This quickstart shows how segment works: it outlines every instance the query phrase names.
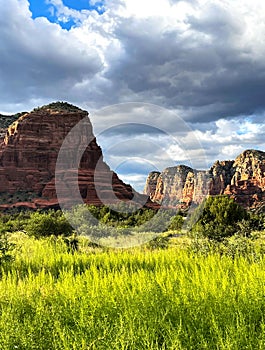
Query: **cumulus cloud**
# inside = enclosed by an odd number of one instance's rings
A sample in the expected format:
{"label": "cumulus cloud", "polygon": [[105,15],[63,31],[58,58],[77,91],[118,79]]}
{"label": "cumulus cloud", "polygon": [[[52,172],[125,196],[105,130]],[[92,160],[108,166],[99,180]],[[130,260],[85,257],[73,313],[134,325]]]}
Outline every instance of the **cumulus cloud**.
{"label": "cumulus cloud", "polygon": [[248,34],[249,29],[241,14],[235,7],[229,6],[224,7],[221,3],[212,4],[208,1],[205,5],[201,5],[194,14],[185,18],[187,26],[171,25],[170,21],[166,23],[159,17],[148,19],[129,17],[116,31],[126,49],[127,54],[119,66],[110,70],[110,77],[117,84],[125,86],[140,98],[148,100],[152,96],[153,101],[163,104],[171,108],[179,108],[185,116],[186,108],[190,113],[190,120],[196,120],[198,111],[202,120],[218,119],[223,115],[228,116],[253,112],[259,108],[264,108],[264,100],[262,96],[262,91],[264,87],[264,61],[254,47],[258,46],[256,39]]}
{"label": "cumulus cloud", "polygon": [[265,141],[264,137],[265,133],[265,127],[264,123],[255,122],[255,121],[248,117],[242,117],[240,123],[238,119],[221,119],[215,122],[215,128],[210,128],[207,130],[203,128],[201,130],[197,129],[192,132],[186,134],[183,140],[187,145],[189,150],[196,152],[196,147],[194,147],[194,136],[200,142],[205,153],[208,166],[211,166],[214,161],[218,159],[221,160],[229,160],[233,159],[246,149],[256,149],[265,150]]}
{"label": "cumulus cloud", "polygon": [[77,83],[79,83],[96,75],[102,68],[103,63],[96,48],[90,47],[83,47],[73,34],[62,29],[59,25],[50,23],[47,19],[42,17],[33,20],[26,1],[11,0],[7,3],[1,5],[0,26],[1,37],[0,48],[1,52],[0,59],[0,84],[1,100],[4,105],[16,103],[24,103],[26,107],[31,100],[36,100],[45,101],[57,96],[63,98],[71,97],[69,93]]}

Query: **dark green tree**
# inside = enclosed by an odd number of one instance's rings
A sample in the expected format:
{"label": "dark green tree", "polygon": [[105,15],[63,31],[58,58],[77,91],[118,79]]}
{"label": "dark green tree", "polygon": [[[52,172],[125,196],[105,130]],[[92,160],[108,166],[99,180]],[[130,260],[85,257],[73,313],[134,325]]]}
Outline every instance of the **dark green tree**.
{"label": "dark green tree", "polygon": [[183,225],[184,221],[183,216],[179,214],[177,214],[177,215],[171,218],[169,227],[168,228],[169,230],[173,230],[180,231]]}
{"label": "dark green tree", "polygon": [[25,226],[25,230],[28,234],[37,238],[49,236],[53,235],[57,236],[62,235],[67,236],[71,234],[73,230],[72,226],[71,226],[67,220],[60,211],[56,212],[52,210],[46,212],[35,212],[31,213],[29,220]]}
{"label": "dark green tree", "polygon": [[6,234],[1,233],[0,236],[0,266],[5,262],[12,260],[12,255],[11,253],[14,247],[14,244],[10,243]]}
{"label": "dark green tree", "polygon": [[211,196],[195,211],[194,216],[199,217],[198,221],[192,226],[191,231],[192,235],[195,236],[204,237],[215,240],[220,241],[237,233],[240,232],[240,223],[244,220],[248,220],[249,216],[246,210],[235,202],[235,201],[227,196]]}

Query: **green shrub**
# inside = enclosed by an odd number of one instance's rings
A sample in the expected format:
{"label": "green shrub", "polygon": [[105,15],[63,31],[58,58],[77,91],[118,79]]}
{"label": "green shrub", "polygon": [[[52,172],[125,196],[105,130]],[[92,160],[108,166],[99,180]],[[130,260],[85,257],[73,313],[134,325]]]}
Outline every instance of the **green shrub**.
{"label": "green shrub", "polygon": [[170,224],[170,221],[172,217],[172,212],[169,210],[160,209],[154,216],[147,221],[142,224],[143,225],[139,228],[141,232],[156,232],[158,233],[167,231]]}
{"label": "green shrub", "polygon": [[168,248],[169,244],[169,238],[167,237],[162,236],[158,236],[156,237],[146,244],[146,247],[151,250],[161,249],[165,249]]}
{"label": "green shrub", "polygon": [[190,253],[195,254],[193,255],[207,256],[210,254],[212,254],[217,251],[221,252],[218,246],[219,243],[214,241],[207,238],[202,238],[194,237],[196,238],[192,239],[190,244],[187,249]]}
{"label": "green shrub", "polygon": [[180,231],[183,225],[184,221],[183,216],[179,214],[177,214],[177,215],[171,218],[169,227],[168,228],[169,230],[173,230]]}
{"label": "green shrub", "polygon": [[188,247],[188,251],[195,255],[204,256],[208,256],[214,254],[227,257],[234,259],[240,257],[245,259],[249,261],[259,261],[263,259],[265,255],[265,242],[257,236],[245,237],[241,235],[234,235],[231,237],[226,238],[221,241],[218,241],[207,238],[198,238],[192,239],[190,244]]}
{"label": "green shrub", "polygon": [[0,266],[5,262],[9,261],[12,259],[12,255],[11,253],[14,247],[14,244],[10,243],[8,240],[8,239],[7,235],[2,233],[1,235],[0,233]]}
{"label": "green shrub", "polygon": [[55,101],[57,102],[53,102],[47,105],[45,105],[41,107],[37,107],[32,110],[35,111],[50,109],[56,111],[62,111],[75,112],[80,111],[82,110],[78,107],[71,104],[67,102],[59,101]]}
{"label": "green shrub", "polygon": [[[192,236],[205,237],[214,240],[218,241],[222,241],[224,238],[232,236],[240,231],[240,223],[243,220],[248,220],[249,216],[246,210],[235,202],[235,201],[227,196],[216,196],[212,197],[208,197],[205,203],[202,204],[198,209],[195,214],[196,215],[201,212],[199,219],[196,224],[192,227],[191,232]],[[245,224],[245,236],[249,235],[251,231],[249,227]]]}
{"label": "green shrub", "polygon": [[61,212],[55,212],[51,210],[47,212],[38,212],[31,213],[30,217],[28,221],[25,226],[25,230],[29,235],[37,238],[54,235],[55,236],[63,235],[66,236],[70,235],[72,233],[73,229],[67,220],[62,214]]}

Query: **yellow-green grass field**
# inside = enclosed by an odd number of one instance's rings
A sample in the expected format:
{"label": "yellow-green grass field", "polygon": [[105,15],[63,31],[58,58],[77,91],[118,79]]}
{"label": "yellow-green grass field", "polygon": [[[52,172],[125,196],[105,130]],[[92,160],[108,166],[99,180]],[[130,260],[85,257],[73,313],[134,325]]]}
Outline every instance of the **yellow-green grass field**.
{"label": "yellow-green grass field", "polygon": [[109,350],[184,349],[222,349],[226,350],[265,349],[265,258],[255,258],[239,256],[233,258],[215,253],[204,255],[193,253],[181,245],[175,244],[166,249],[149,249],[142,247],[121,250],[94,248],[87,247],[84,239],[78,252],[69,253],[63,241],[50,239],[35,240],[22,234],[14,234],[12,239],[16,244],[14,255],[14,261],[2,266],[0,281],[0,350],[18,349],[22,350],[41,349],[45,350],[62,349],[66,350],[103,349]]}

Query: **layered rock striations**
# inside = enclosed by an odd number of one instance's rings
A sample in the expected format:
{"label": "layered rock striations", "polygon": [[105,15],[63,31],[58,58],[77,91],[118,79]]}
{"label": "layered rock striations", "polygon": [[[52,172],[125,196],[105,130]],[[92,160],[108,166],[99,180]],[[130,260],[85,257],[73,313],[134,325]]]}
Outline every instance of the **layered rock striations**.
{"label": "layered rock striations", "polygon": [[156,192],[157,182],[159,177],[161,173],[157,171],[153,171],[151,172],[150,172],[146,181],[145,187],[144,189],[144,193],[149,196],[151,200],[154,200],[155,192]]}
{"label": "layered rock striations", "polygon": [[224,193],[231,196],[236,199],[238,203],[243,205],[246,207],[258,207],[264,203],[265,199],[265,152],[260,151],[256,150],[246,150],[235,159],[233,166],[233,175],[230,184],[225,188]]}
{"label": "layered rock striations", "polygon": [[[246,150],[233,161],[216,161],[208,171],[198,171],[185,166],[180,166],[168,168],[159,174],[148,176],[144,194],[149,194],[152,200],[164,205],[183,207],[187,207],[193,203],[198,204],[208,195],[220,195],[224,194],[234,198],[239,203],[247,208],[252,208],[261,205],[265,200],[265,152],[253,150]],[[146,189],[151,189],[150,194]]]}
{"label": "layered rock striations", "polygon": [[185,185],[188,175],[193,174],[193,170],[187,166],[181,165],[179,166],[166,168],[157,178],[156,188],[155,189],[150,197],[153,200],[157,202],[172,205],[176,205],[179,198],[183,198],[183,189]]}
{"label": "layered rock striations", "polygon": [[[147,205],[153,206],[148,197],[135,192],[130,185],[123,183],[115,173],[111,171],[107,164],[103,161],[102,150],[97,144],[87,112],[66,103],[55,103],[32,111],[21,116],[8,128],[0,146],[0,196],[5,199],[0,206],[1,209],[12,207],[23,207],[38,208],[59,207],[55,183],[55,172],[58,155],[63,142],[68,134],[78,123],[86,118],[86,126],[80,135],[73,135],[66,150],[64,171],[59,169],[59,178],[61,177],[62,184],[67,183],[67,189],[64,200],[71,202],[76,193],[71,193],[71,182],[77,179],[79,192],[85,203],[98,205],[116,202],[120,200],[127,201],[131,200],[142,203],[147,201]],[[77,145],[81,144],[83,139],[91,141],[86,147],[77,170],[73,162],[75,149]],[[95,169],[97,178],[95,183]]]}

